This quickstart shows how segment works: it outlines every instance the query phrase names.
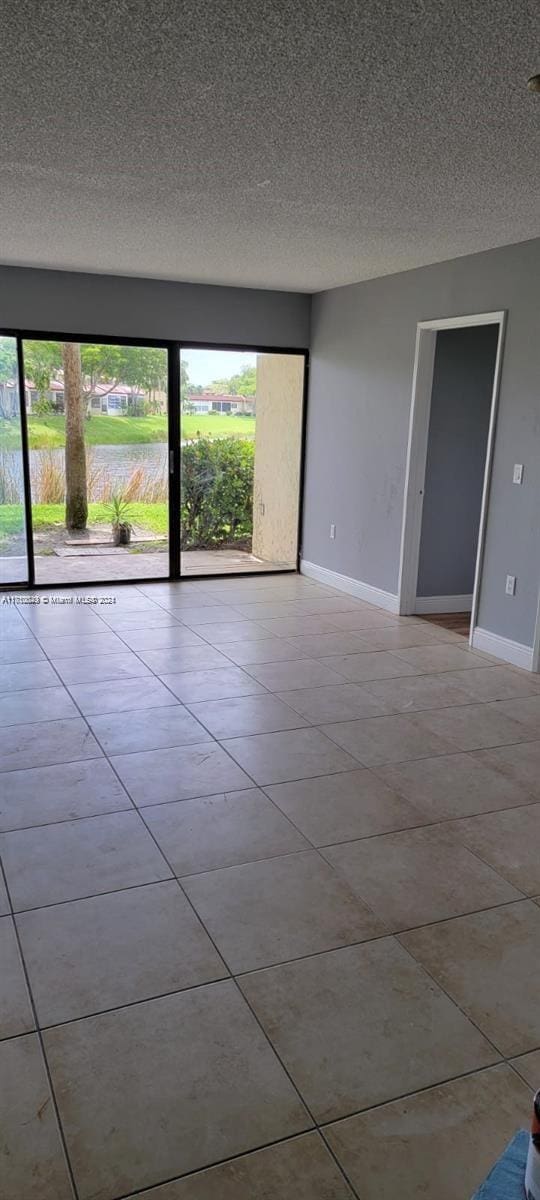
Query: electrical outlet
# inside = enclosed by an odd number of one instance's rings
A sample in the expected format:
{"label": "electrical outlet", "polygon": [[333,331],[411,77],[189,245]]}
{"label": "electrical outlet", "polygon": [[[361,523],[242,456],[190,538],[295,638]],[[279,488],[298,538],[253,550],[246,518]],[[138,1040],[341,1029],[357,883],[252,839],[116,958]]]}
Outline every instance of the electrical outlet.
{"label": "electrical outlet", "polygon": [[522,484],[523,478],[523,464],[515,464],[513,471],[513,484]]}
{"label": "electrical outlet", "polygon": [[516,582],[516,577],[512,575],[507,575],[506,580],[506,585],[505,590],[506,594],[512,596],[515,594]]}
{"label": "electrical outlet", "polygon": [[331,524],[330,525],[330,539],[334,541],[336,534],[336,527],[334,523],[333,523]]}

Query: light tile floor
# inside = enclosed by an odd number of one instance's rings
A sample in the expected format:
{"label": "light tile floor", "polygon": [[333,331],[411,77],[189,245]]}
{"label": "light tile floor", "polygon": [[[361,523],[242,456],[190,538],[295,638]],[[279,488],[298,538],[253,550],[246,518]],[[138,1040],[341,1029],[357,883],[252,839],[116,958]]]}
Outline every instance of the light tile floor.
{"label": "light tile floor", "polygon": [[0,1151],[2,1200],[386,1200],[467,1200],[517,1127],[528,1122],[531,1090],[540,1079],[540,679],[469,650],[463,637],[432,624],[395,616],[296,575],[72,589],[0,604],[0,851]]}

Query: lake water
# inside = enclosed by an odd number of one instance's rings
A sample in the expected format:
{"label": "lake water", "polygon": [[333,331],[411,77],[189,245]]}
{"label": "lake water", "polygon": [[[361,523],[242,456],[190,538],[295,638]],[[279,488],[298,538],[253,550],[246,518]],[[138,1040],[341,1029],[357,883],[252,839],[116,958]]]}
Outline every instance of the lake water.
{"label": "lake water", "polygon": [[[114,488],[119,489],[126,484],[132,473],[136,468],[144,466],[147,478],[160,478],[167,471],[168,448],[167,443],[159,443],[99,445],[89,447],[89,459],[93,476],[102,471],[110,480]],[[64,467],[64,448],[49,450],[30,450],[30,469],[32,478],[38,478],[40,471],[40,460],[55,462],[62,471]],[[19,481],[22,497],[22,465],[20,453],[13,451],[2,454],[2,458],[13,478]]]}

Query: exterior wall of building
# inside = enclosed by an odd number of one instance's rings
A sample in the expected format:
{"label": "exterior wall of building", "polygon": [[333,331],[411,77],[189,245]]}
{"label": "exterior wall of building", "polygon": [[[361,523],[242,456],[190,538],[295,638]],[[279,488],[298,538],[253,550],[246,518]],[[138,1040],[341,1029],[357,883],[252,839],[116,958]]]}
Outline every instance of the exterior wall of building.
{"label": "exterior wall of building", "polygon": [[300,355],[259,354],[257,358],[257,397],[254,480],[253,553],[263,560],[296,565],[297,549],[301,452],[304,359]]}

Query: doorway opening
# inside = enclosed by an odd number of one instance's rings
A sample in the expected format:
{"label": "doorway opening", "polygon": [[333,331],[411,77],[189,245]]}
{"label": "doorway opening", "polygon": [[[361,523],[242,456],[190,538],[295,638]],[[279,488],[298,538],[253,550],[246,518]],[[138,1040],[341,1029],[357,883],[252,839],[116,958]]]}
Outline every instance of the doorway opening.
{"label": "doorway opening", "polygon": [[418,324],[413,384],[399,584],[400,613],[415,614],[468,637],[471,643],[478,607],[505,320],[505,313],[493,313]]}

